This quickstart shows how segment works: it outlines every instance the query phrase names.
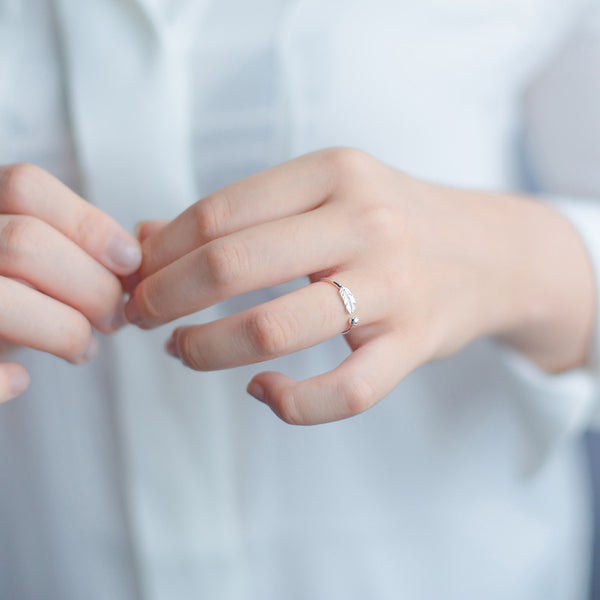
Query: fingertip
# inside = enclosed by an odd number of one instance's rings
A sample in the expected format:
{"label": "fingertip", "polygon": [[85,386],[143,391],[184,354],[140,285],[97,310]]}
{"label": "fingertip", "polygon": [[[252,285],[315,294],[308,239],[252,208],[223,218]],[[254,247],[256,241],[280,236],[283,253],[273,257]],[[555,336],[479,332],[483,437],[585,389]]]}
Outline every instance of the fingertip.
{"label": "fingertip", "polygon": [[139,270],[132,274],[119,277],[123,291],[131,295],[141,280]]}
{"label": "fingertip", "polygon": [[253,379],[247,386],[247,393],[256,399],[262,402],[265,402],[265,391],[262,385],[257,381]]}
{"label": "fingertip", "polygon": [[134,229],[134,234],[140,243],[142,243],[149,237],[155,233],[161,230],[168,222],[168,220],[159,219],[161,220],[145,221],[141,221],[137,223]]}
{"label": "fingertip", "polygon": [[69,362],[75,365],[84,365],[98,355],[100,348],[100,343],[96,337],[92,336],[89,342],[87,347],[83,353],[74,359]]}
{"label": "fingertip", "polygon": [[247,391],[250,395],[264,403],[271,404],[274,399],[276,398],[278,390],[277,381],[281,378],[288,379],[280,373],[273,371],[265,371],[254,376],[247,386]]}
{"label": "fingertip", "polygon": [[135,224],[133,231],[133,234],[136,239],[141,242],[140,238],[140,234],[143,227],[145,223],[144,221],[140,221]]}
{"label": "fingertip", "polygon": [[132,295],[129,299],[124,308],[124,313],[127,320],[130,324],[141,326],[142,322],[141,316],[134,296]]}
{"label": "fingertip", "polygon": [[132,296],[126,304],[125,307],[124,312],[127,322],[143,330],[151,330],[159,327],[161,323],[152,323],[146,320],[142,317],[138,306],[134,296]]}
{"label": "fingertip", "polygon": [[178,347],[178,338],[183,328],[176,328],[172,333],[171,337],[165,342],[164,348],[166,352],[173,357],[179,359],[181,358]]}
{"label": "fingertip", "polygon": [[28,373],[21,365],[14,363],[5,363],[0,365],[0,369],[4,371],[0,390],[0,403],[11,400],[21,395],[30,385],[30,378]]}
{"label": "fingertip", "polygon": [[122,303],[114,314],[110,323],[110,333],[113,333],[119,330],[126,325],[130,323],[129,322],[126,317],[124,307],[125,309],[125,302]]}
{"label": "fingertip", "polygon": [[133,234],[141,245],[150,234],[150,229],[149,225],[152,223],[149,221],[140,221],[135,225]]}
{"label": "fingertip", "polygon": [[105,258],[105,264],[115,273],[121,275],[130,275],[139,269],[142,261],[142,253],[141,246],[138,240],[128,234],[119,233],[113,236],[109,241],[106,247]]}
{"label": "fingertip", "polygon": [[123,295],[113,311],[107,314],[103,320],[93,323],[93,326],[100,332],[105,335],[110,335],[115,333],[129,323],[125,315],[124,307],[127,301],[127,296]]}
{"label": "fingertip", "polygon": [[298,382],[280,373],[271,371],[260,373],[251,380],[247,387],[247,392],[256,399],[268,405],[271,409],[280,419],[289,424],[302,424],[303,420],[298,412],[293,396],[291,392],[294,384]]}
{"label": "fingertip", "polygon": [[25,392],[25,390],[29,387],[30,383],[30,378],[27,372],[23,371],[24,372],[16,372],[11,375],[10,381],[10,385],[11,397],[13,398],[18,396]]}

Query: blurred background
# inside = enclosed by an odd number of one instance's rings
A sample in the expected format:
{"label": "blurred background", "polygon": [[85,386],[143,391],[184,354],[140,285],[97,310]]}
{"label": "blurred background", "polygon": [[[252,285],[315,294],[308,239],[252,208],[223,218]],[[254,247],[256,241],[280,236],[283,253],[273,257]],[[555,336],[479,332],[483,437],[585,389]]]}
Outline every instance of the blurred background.
{"label": "blurred background", "polygon": [[588,432],[585,438],[585,443],[589,459],[590,474],[594,498],[595,514],[595,532],[594,555],[593,561],[594,567],[592,576],[591,597],[592,600],[600,600],[600,433],[596,432]]}

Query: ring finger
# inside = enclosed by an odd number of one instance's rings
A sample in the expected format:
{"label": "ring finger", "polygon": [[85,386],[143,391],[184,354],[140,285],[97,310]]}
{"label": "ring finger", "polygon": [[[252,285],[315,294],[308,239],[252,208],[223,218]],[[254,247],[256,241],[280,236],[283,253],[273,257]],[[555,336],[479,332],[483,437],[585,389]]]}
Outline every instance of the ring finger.
{"label": "ring finger", "polygon": [[[193,369],[204,371],[222,369],[264,361],[301,350],[322,342],[348,329],[351,317],[346,310],[338,290],[323,281],[318,281],[293,292],[237,314],[206,324],[176,329],[167,344],[167,350]],[[352,329],[351,337],[358,335],[363,340],[369,338],[369,331],[385,315],[385,308],[379,294],[372,287],[370,293],[357,274],[343,273],[335,276],[336,281],[353,284],[361,292],[353,316],[360,316],[360,329]]]}
{"label": "ring finger", "polygon": [[3,308],[0,312],[0,337],[18,344],[53,354],[76,364],[83,363],[94,354],[97,345],[93,337],[91,325],[84,316],[73,308],[19,282],[5,277],[0,277],[0,304]]}

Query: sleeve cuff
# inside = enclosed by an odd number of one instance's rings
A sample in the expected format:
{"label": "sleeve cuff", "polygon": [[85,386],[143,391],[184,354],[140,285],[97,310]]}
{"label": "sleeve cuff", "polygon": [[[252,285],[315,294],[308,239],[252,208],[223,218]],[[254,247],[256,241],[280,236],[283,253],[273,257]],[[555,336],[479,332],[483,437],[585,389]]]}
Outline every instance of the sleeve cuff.
{"label": "sleeve cuff", "polygon": [[[600,204],[597,200],[587,199],[572,199],[546,198],[546,203],[551,206],[566,218],[578,233],[588,254],[594,274],[596,295],[595,300],[595,320],[590,349],[588,355],[588,363],[585,368],[594,379],[596,396],[600,389],[600,329],[599,325],[600,305]],[[597,426],[600,426],[600,406],[595,417]]]}
{"label": "sleeve cuff", "polygon": [[514,379],[515,389],[523,392],[514,395],[514,401],[518,403],[517,409],[524,436],[519,452],[519,465],[522,475],[531,475],[540,468],[551,455],[555,447],[570,436],[580,433],[588,427],[600,427],[600,336],[598,318],[600,314],[600,294],[597,289],[600,278],[600,204],[596,201],[579,199],[575,200],[547,197],[542,200],[563,215],[573,226],[579,234],[587,250],[594,271],[596,283],[596,316],[588,363],[585,367],[558,374],[549,374],[517,352],[509,348],[504,348],[505,356],[506,376]]}

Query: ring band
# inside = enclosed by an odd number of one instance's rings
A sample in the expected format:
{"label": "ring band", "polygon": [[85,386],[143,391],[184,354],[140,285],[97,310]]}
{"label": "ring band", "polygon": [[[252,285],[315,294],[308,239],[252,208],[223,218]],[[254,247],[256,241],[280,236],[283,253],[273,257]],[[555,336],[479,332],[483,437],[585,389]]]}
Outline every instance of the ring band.
{"label": "ring band", "polygon": [[328,279],[321,279],[320,281],[324,282],[336,287],[344,305],[345,309],[349,316],[348,323],[348,328],[341,333],[345,335],[350,332],[353,327],[359,323],[359,318],[354,314],[356,307],[356,300],[350,289],[335,281]]}

